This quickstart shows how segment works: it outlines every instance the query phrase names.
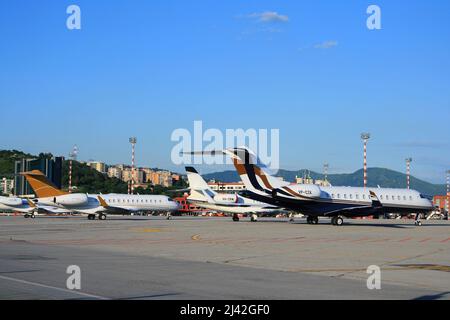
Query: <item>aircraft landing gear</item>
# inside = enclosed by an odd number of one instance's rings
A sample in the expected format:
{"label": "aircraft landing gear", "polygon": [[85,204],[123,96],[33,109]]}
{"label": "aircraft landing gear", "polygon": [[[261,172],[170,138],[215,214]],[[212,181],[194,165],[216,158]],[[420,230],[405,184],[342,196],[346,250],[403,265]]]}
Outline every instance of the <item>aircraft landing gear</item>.
{"label": "aircraft landing gear", "polygon": [[344,222],[343,218],[340,216],[335,216],[337,217],[332,217],[331,221],[332,225],[338,226],[342,226]]}
{"label": "aircraft landing gear", "polygon": [[106,215],[102,213],[100,213],[98,217],[100,221],[101,220],[106,220]]}
{"label": "aircraft landing gear", "polygon": [[415,223],[414,221],[415,226],[422,226],[422,223],[420,219],[421,218],[421,214],[417,214],[416,216]]}
{"label": "aircraft landing gear", "polygon": [[95,220],[95,214],[88,214],[88,220]]}
{"label": "aircraft landing gear", "polygon": [[317,225],[319,222],[319,218],[317,217],[308,216],[307,218],[307,222],[308,224],[312,224]]}
{"label": "aircraft landing gear", "polygon": [[290,213],[289,216],[289,222],[295,222],[294,217],[292,213]]}
{"label": "aircraft landing gear", "polygon": [[250,220],[252,222],[257,222],[258,220],[258,216],[256,214],[252,214]]}
{"label": "aircraft landing gear", "polygon": [[234,222],[239,222],[240,219],[239,218],[238,214],[233,214],[233,218],[232,218]]}

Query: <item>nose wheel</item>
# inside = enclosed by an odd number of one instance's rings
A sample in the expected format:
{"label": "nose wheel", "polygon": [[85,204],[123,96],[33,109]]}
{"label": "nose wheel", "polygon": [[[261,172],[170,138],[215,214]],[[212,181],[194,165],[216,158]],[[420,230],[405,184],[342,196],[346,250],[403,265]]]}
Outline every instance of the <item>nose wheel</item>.
{"label": "nose wheel", "polygon": [[240,219],[239,218],[238,214],[233,214],[233,218],[232,218],[234,222],[239,222]]}
{"label": "nose wheel", "polygon": [[295,222],[294,217],[292,213],[290,213],[289,216],[289,222]]}
{"label": "nose wheel", "polygon": [[421,214],[417,214],[416,216],[415,223],[414,221],[415,226],[422,226],[422,223],[420,219],[421,218]]}

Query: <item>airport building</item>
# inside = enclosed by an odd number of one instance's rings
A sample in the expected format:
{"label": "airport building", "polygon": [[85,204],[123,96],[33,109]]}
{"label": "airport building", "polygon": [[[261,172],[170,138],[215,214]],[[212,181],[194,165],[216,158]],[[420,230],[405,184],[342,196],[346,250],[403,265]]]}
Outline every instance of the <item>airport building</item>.
{"label": "airport building", "polygon": [[174,198],[174,202],[175,201],[180,205],[180,209],[178,211],[179,214],[192,215],[200,215],[207,212],[211,211],[211,210],[203,208],[189,202],[188,199],[188,194],[186,194],[182,197],[178,197]]}
{"label": "airport building", "polygon": [[299,184],[314,184],[316,185],[325,187],[330,186],[330,185],[329,181],[317,179],[313,179],[310,177],[298,177],[297,175],[296,179],[296,183]]}
{"label": "airport building", "polygon": [[322,179],[313,179],[311,176],[309,171],[305,170],[303,176],[296,176],[296,178],[295,183],[300,184],[314,184],[318,186],[325,187],[331,186],[330,182],[326,179],[320,180]]}
{"label": "airport building", "polygon": [[0,189],[2,194],[7,195],[8,195],[12,194],[14,187],[14,179],[8,179],[4,177],[2,180],[1,189]]}
{"label": "airport building", "polygon": [[24,177],[20,175],[20,173],[34,170],[38,170],[45,174],[48,179],[58,188],[61,189],[62,187],[62,169],[64,158],[62,157],[56,157],[52,158],[24,159],[15,162],[14,194],[14,195],[19,196],[29,196],[34,194],[32,189]]}
{"label": "airport building", "polygon": [[443,195],[434,196],[433,199],[433,204],[434,206],[439,208],[442,211],[447,210],[445,209],[450,208],[450,203],[448,203],[450,198],[450,192],[447,196]]}
{"label": "airport building", "polygon": [[237,193],[246,189],[246,188],[243,182],[226,183],[211,181],[212,182],[208,182],[208,186],[214,191],[221,193]]}

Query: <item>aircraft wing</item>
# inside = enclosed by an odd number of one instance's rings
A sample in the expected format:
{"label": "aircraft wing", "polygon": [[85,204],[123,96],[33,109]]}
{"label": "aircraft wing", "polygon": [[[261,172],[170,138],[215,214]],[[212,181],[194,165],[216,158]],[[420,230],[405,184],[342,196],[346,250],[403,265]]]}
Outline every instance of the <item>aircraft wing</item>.
{"label": "aircraft wing", "polygon": [[34,210],[43,211],[50,214],[59,214],[70,213],[71,211],[69,210],[55,207],[46,205],[43,205],[37,204],[32,201],[28,199],[27,201],[30,207],[30,209],[28,209],[28,213],[29,212]]}
{"label": "aircraft wing", "polygon": [[41,210],[47,212],[45,213],[54,214],[64,214],[71,213],[71,211],[65,209],[48,206],[38,206],[38,210],[40,211]]}
{"label": "aircraft wing", "polygon": [[139,209],[131,207],[117,207],[108,205],[104,199],[100,196],[98,196],[98,201],[99,199],[100,204],[104,209],[104,211],[102,212],[109,214],[117,214],[128,215],[134,212],[136,212],[140,211]]}

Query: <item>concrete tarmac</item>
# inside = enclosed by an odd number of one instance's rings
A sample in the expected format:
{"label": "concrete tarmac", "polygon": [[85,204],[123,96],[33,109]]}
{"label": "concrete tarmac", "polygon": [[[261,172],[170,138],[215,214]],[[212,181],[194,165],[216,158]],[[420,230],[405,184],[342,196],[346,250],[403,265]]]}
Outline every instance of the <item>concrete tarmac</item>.
{"label": "concrete tarmac", "polygon": [[[34,219],[19,217],[0,217],[0,299],[268,299],[450,299],[450,223],[446,221],[424,221],[423,227],[416,227],[410,220],[347,220],[343,227],[332,226],[327,218],[322,220],[319,225],[309,225],[302,219],[290,224],[284,219],[262,219],[254,224],[246,219],[236,223],[227,218],[177,217],[167,221],[162,217],[110,217],[105,221],[90,221],[83,217],[38,217]],[[66,272],[69,265],[78,265],[81,270],[81,290],[69,290],[65,284],[69,276]],[[381,268],[381,290],[368,290],[367,285],[367,268],[373,264]]]}

